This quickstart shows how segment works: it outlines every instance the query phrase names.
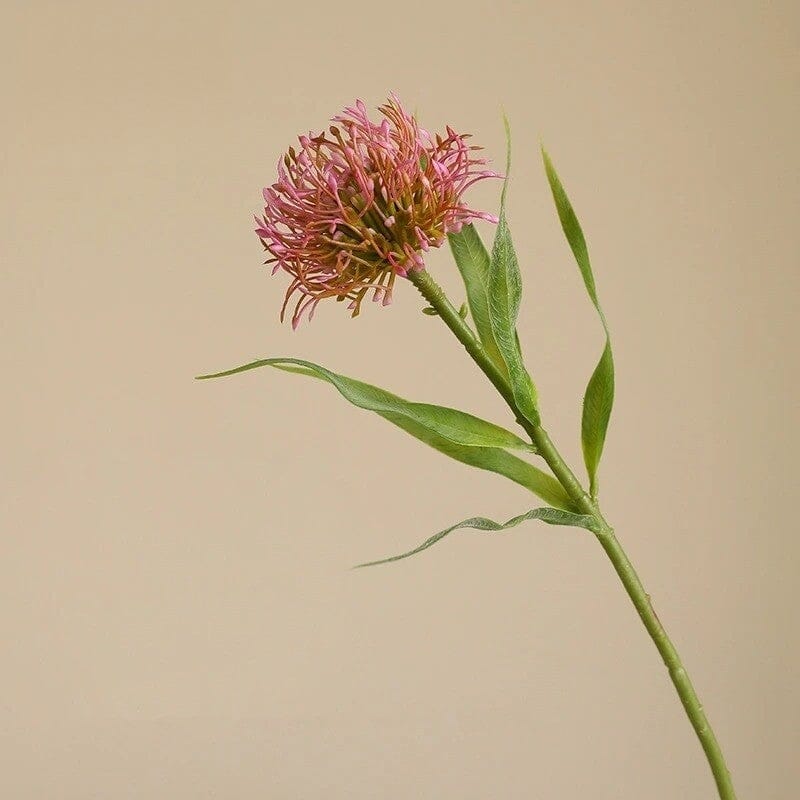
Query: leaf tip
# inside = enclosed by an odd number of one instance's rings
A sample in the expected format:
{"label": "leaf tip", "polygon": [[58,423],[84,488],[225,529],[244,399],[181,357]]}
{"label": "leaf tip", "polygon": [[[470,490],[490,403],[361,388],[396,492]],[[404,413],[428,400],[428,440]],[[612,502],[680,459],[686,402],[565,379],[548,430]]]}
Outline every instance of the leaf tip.
{"label": "leaf tip", "polygon": [[366,562],[357,564],[350,567],[350,571],[358,570],[379,565],[384,564],[392,560],[394,560],[391,558],[376,561]]}
{"label": "leaf tip", "polygon": [[509,172],[511,164],[511,127],[509,117],[503,109],[502,114],[506,143],[506,171]]}
{"label": "leaf tip", "polygon": [[549,178],[555,174],[553,163],[549,153],[542,142],[540,142],[540,148],[545,171]]}
{"label": "leaf tip", "polygon": [[501,219],[505,213],[505,205],[508,185],[511,168],[511,153],[512,147],[510,122],[505,110],[502,110],[502,116],[504,127],[506,143],[506,166],[501,195],[500,212]]}

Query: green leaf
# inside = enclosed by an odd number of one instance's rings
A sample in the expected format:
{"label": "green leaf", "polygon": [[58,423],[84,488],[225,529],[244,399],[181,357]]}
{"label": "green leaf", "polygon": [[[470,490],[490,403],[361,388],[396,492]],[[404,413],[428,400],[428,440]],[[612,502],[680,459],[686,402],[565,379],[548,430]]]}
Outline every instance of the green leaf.
{"label": "green leaf", "polygon": [[516,406],[526,419],[536,425],[539,421],[536,388],[524,365],[516,331],[516,323],[521,300],[521,278],[518,263],[506,217],[505,205],[511,162],[511,139],[508,121],[504,118],[507,141],[507,160],[506,175],[502,192],[499,220],[494,240],[488,275],[489,303],[489,313],[492,331],[506,367]]}
{"label": "green leaf", "polygon": [[597,531],[597,522],[593,516],[577,514],[553,508],[545,508],[534,509],[523,514],[515,517],[502,524],[483,517],[473,517],[458,523],[435,534],[413,549],[402,554],[375,561],[368,562],[355,566],[359,568],[380,565],[404,559],[422,552],[438,542],[454,531],[460,529],[469,528],[487,532],[501,532],[516,526],[525,521],[537,519],[552,525],[557,525],[578,527],[593,531]]}
{"label": "green leaf", "polygon": [[222,377],[266,366],[312,376],[329,382],[351,403],[364,409],[405,419],[417,426],[422,431],[427,431],[455,444],[471,447],[485,447],[520,450],[535,452],[534,446],[504,428],[462,411],[435,405],[411,402],[375,386],[337,374],[311,362],[289,358],[270,358],[256,361],[212,375],[203,375],[200,379]]}
{"label": "green leaf", "polygon": [[296,359],[277,358],[256,361],[231,370],[200,377],[205,379],[230,375],[265,366],[272,366],[282,370],[319,378],[331,382],[352,404],[376,412],[385,419],[436,450],[462,463],[499,474],[519,484],[552,505],[564,509],[571,509],[573,504],[560,483],[551,475],[507,451],[511,448],[533,450],[533,446],[524,442],[510,432],[463,412],[422,404],[410,403],[376,387],[338,375],[309,362]]}
{"label": "green leaf", "polygon": [[595,282],[584,235],[577,217],[548,154],[542,149],[545,169],[563,230],[579,268],[588,294],[601,319],[606,338],[605,345],[599,361],[588,383],[583,403],[582,424],[582,443],[584,458],[590,481],[591,497],[596,498],[598,491],[598,469],[602,454],[613,405],[615,380],[613,358],[609,331],[606,319],[598,300]]}
{"label": "green leaf", "polygon": [[449,243],[466,288],[468,305],[480,341],[487,354],[504,376],[508,377],[506,365],[495,338],[491,323],[489,301],[489,285],[490,257],[474,225],[468,223],[459,232],[447,235]]}
{"label": "green leaf", "polygon": [[472,447],[457,444],[423,429],[405,417],[382,412],[381,416],[440,452],[467,465],[499,474],[524,487],[551,505],[564,510],[574,510],[573,503],[559,482],[550,474],[500,448]]}

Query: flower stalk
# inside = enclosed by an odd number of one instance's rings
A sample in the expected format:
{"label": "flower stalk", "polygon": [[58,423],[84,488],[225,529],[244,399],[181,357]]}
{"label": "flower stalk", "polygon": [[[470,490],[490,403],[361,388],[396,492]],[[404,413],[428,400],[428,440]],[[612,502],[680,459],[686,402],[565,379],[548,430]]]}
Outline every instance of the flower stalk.
{"label": "flower stalk", "polygon": [[597,522],[595,534],[618,576],[665,665],[689,720],[701,744],[716,784],[720,800],[737,800],[731,777],[718,741],[679,654],[654,609],[651,599],[612,528],[602,515],[597,500],[593,500],[560,454],[543,426],[530,424],[519,411],[508,383],[487,354],[477,337],[451,304],[440,287],[426,270],[410,273],[409,278],[429,304],[438,314],[508,404],[519,423],[530,437],[540,456],[544,459],[571,499],[577,511],[592,516]]}
{"label": "flower stalk", "polygon": [[[605,334],[605,346],[584,392],[580,439],[588,478],[588,491],[558,451],[541,422],[535,385],[524,363],[516,328],[522,290],[522,278],[505,211],[511,156],[510,130],[506,119],[507,159],[499,216],[475,210],[465,203],[464,192],[478,181],[498,177],[475,152],[481,150],[448,126],[442,134],[430,134],[393,94],[379,109],[382,119],[372,122],[361,100],[334,117],[328,131],[299,137],[299,150],[291,146],[278,164],[278,180],[263,190],[264,210],[256,219],[256,232],[268,255],[266,263],[291,277],[280,319],[291,305],[292,327],[312,317],[318,304],[325,298],[343,302],[355,317],[366,297],[385,306],[391,302],[396,279],[408,279],[427,302],[423,312],[441,318],[507,404],[531,442],[502,427],[458,409],[413,402],[385,390],[296,358],[265,358],[201,378],[216,378],[266,366],[319,378],[333,385],[349,403],[375,413],[449,458],[500,475],[523,486],[547,503],[501,523],[475,516],[442,530],[409,552],[359,566],[374,566],[416,555],[459,528],[500,532],[532,518],[550,524],[584,528],[595,534],[660,655],[707,758],[721,800],[735,800],[735,792],[723,754],[690,679],[635,570],[600,509],[597,498],[598,471],[614,401],[615,369],[609,330],[598,296],[587,245],[580,223],[548,153],[541,152],[560,223]],[[449,242],[467,293],[467,303],[457,311],[425,267],[425,252]],[[497,224],[491,256],[471,222],[480,219]],[[550,472],[516,455],[517,451],[539,454]]]}

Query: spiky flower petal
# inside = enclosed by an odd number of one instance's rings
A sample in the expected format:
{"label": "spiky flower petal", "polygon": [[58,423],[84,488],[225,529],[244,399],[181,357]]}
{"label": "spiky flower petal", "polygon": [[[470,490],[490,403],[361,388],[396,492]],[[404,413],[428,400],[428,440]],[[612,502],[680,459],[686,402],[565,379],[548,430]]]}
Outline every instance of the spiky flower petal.
{"label": "spiky flower petal", "polygon": [[291,147],[278,163],[278,181],[263,190],[265,205],[263,216],[256,218],[256,232],[270,256],[265,263],[273,265],[273,274],[282,268],[292,277],[280,315],[283,320],[291,299],[296,297],[291,320],[295,328],[306,312],[310,320],[319,301],[330,296],[345,302],[356,317],[367,294],[386,305],[390,302],[396,277],[424,268],[423,252],[443,244],[447,236],[475,218],[498,222],[495,216],[469,209],[462,201],[463,194],[473,183],[498,174],[481,168],[486,162],[473,154],[479,148],[466,144],[467,137],[447,127],[445,135],[431,135],[406,112],[394,94],[379,110],[383,118],[378,122],[371,121],[361,100],[334,118],[328,131],[299,137],[299,149]]}

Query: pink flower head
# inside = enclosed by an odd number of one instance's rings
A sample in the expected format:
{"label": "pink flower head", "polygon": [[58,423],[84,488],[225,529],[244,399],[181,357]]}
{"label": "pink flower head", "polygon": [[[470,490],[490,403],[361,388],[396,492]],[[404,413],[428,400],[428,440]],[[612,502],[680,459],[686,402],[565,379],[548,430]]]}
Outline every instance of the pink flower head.
{"label": "pink flower head", "polygon": [[473,183],[498,173],[479,169],[486,162],[473,154],[480,148],[466,145],[467,135],[460,135],[447,126],[445,135],[431,136],[403,108],[394,94],[379,110],[384,118],[378,123],[371,121],[361,100],[335,118],[328,132],[299,137],[299,151],[292,147],[278,163],[278,181],[263,191],[265,203],[263,217],[256,217],[256,232],[269,254],[266,264],[273,264],[273,274],[281,268],[292,276],[281,313],[283,319],[291,297],[296,297],[291,323],[295,328],[306,311],[310,320],[319,301],[329,296],[347,302],[355,317],[364,298],[371,292],[373,300],[389,304],[396,276],[424,268],[423,252],[443,244],[448,233],[456,232],[474,218],[497,222],[494,216],[469,209],[462,201],[462,195]]}

